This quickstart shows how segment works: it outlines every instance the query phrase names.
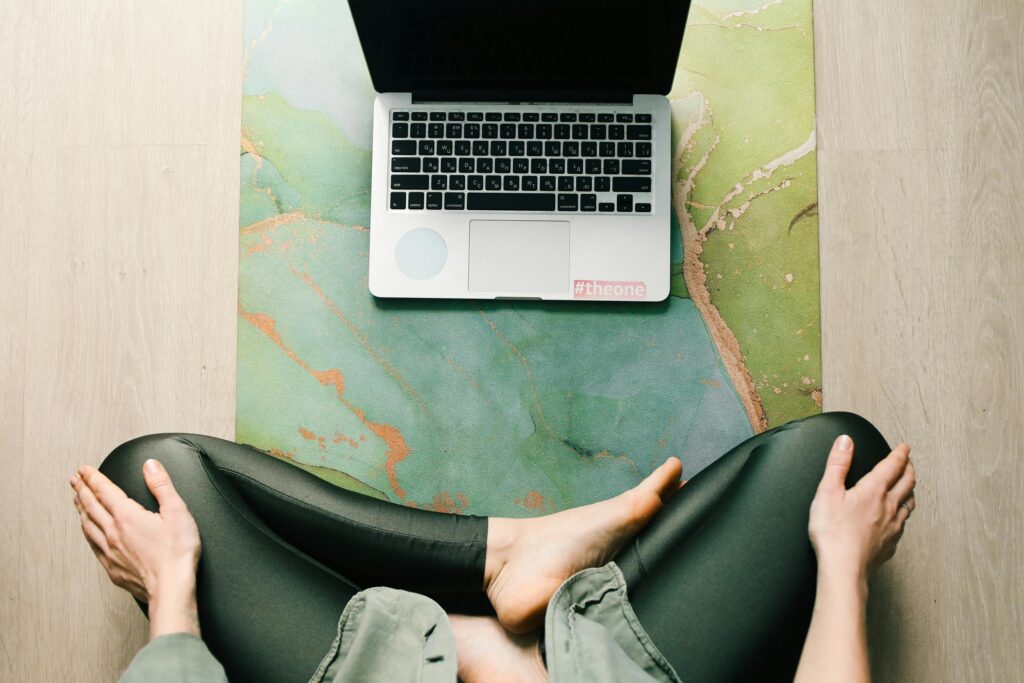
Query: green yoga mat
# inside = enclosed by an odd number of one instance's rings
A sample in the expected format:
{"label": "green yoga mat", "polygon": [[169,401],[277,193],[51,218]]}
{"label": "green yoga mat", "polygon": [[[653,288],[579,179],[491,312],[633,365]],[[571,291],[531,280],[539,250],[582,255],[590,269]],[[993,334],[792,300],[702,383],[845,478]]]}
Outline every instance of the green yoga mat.
{"label": "green yoga mat", "polygon": [[517,516],[546,513],[604,498],[632,485],[670,455],[680,456],[690,477],[753,432],[821,411],[820,328],[811,0],[706,0],[693,4],[672,94],[674,161],[672,295],[661,305],[573,303],[374,300],[366,288],[373,91],[346,2],[335,0],[246,0],[242,138],[236,439],[272,452],[339,485],[402,504],[452,512]]}

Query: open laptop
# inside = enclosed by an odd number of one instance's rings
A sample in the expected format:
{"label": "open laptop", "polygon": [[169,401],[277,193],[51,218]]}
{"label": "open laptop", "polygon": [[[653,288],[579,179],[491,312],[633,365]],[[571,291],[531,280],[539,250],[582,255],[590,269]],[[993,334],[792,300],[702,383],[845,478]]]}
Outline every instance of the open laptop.
{"label": "open laptop", "polygon": [[669,92],[676,68],[689,2],[676,0],[348,0],[377,96],[374,109],[369,289],[377,297],[651,301],[665,300],[669,292],[671,185]]}

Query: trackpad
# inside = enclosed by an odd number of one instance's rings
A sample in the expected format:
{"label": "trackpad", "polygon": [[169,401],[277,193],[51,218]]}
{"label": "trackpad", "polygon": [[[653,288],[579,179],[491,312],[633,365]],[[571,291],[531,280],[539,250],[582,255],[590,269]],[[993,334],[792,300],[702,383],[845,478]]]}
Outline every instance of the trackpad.
{"label": "trackpad", "polygon": [[470,221],[469,260],[469,290],[473,292],[506,292],[517,294],[566,292],[569,286],[569,221],[493,220]]}

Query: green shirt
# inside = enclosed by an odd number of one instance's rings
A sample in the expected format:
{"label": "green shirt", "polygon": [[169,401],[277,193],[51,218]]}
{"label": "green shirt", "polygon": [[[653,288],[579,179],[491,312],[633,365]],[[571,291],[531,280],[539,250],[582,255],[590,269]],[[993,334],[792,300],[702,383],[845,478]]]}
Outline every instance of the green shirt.
{"label": "green shirt", "polygon": [[[585,570],[565,581],[549,601],[545,621],[546,662],[551,683],[680,683],[680,679],[649,638],[629,604],[624,578],[614,562],[604,566]],[[310,683],[379,683],[401,681],[420,683],[454,683],[457,679],[456,653],[453,634],[445,612],[436,602],[424,596],[395,589],[379,587],[360,592],[349,601],[339,618],[337,635],[310,679]],[[119,683],[227,683],[225,671],[198,637],[180,632],[155,638],[137,654]]]}

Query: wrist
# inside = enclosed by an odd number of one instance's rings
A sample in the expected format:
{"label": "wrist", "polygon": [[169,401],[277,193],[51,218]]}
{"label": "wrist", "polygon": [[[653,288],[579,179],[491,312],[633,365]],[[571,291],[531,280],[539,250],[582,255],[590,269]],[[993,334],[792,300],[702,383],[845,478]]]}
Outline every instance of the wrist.
{"label": "wrist", "polygon": [[833,593],[837,592],[855,596],[866,603],[868,593],[868,579],[866,569],[856,563],[848,562],[838,562],[826,560],[819,560],[817,576],[818,591]]}
{"label": "wrist", "polygon": [[148,614],[150,622],[150,640],[161,635],[184,632],[199,636],[199,627],[194,574],[180,577],[167,577],[160,581],[149,594]]}

